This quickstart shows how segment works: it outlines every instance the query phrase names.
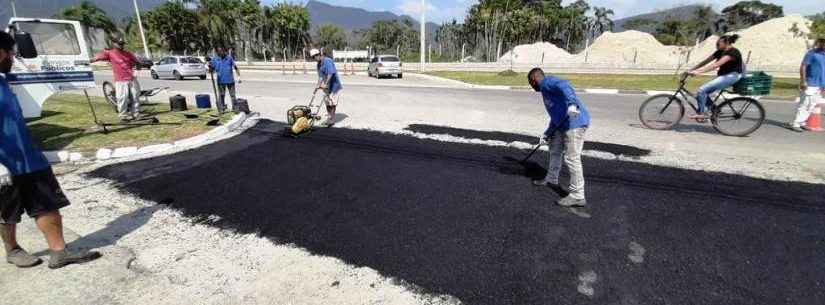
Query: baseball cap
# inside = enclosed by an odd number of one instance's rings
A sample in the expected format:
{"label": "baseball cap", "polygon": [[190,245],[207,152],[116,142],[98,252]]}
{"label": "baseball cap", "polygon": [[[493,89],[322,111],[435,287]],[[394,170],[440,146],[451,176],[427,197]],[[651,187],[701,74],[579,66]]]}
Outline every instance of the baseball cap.
{"label": "baseball cap", "polygon": [[310,58],[311,57],[313,57],[320,54],[321,53],[318,49],[314,49],[314,48],[309,51]]}

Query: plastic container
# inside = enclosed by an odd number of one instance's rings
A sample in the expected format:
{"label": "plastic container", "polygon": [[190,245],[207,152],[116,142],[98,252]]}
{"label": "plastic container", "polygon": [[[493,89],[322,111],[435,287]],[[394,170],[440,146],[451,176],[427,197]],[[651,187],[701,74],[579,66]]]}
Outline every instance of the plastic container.
{"label": "plastic container", "polygon": [[173,96],[169,97],[170,107],[171,111],[184,111],[188,110],[187,107],[186,98],[180,94]]}
{"label": "plastic container", "polygon": [[733,86],[734,93],[747,96],[762,96],[769,95],[772,87],[772,76],[769,75],[762,71],[753,71],[745,74],[743,78]]}
{"label": "plastic container", "polygon": [[202,109],[206,109],[211,108],[211,106],[210,95],[206,94],[199,94],[195,96],[196,104],[197,108]]}

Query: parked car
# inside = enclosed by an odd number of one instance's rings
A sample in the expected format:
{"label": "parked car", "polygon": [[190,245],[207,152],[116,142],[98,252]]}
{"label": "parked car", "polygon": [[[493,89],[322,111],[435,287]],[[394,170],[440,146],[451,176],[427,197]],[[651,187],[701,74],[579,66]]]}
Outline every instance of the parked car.
{"label": "parked car", "polygon": [[400,60],[397,56],[393,55],[379,55],[372,58],[368,67],[368,75],[372,77],[373,76],[380,78],[386,76],[396,76],[399,78],[403,78],[402,68],[401,70],[402,64]]}
{"label": "parked car", "polygon": [[205,79],[208,72],[206,65],[198,58],[191,56],[169,56],[163,58],[150,68],[151,77],[154,79],[172,77],[178,80],[182,80],[186,77],[198,77],[201,79]]}
{"label": "parked car", "polygon": [[138,62],[137,64],[137,68],[138,70],[143,69],[147,69],[151,68],[154,64],[152,60],[142,56],[138,55],[134,56],[136,57]]}

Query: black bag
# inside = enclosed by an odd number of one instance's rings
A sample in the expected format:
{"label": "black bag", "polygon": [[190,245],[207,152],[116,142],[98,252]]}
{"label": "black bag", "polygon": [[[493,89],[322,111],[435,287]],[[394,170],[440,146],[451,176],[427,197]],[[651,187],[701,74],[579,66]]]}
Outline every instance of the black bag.
{"label": "black bag", "polygon": [[173,111],[184,111],[188,110],[186,102],[186,98],[178,94],[179,95],[171,96],[169,99],[170,105],[170,109]]}

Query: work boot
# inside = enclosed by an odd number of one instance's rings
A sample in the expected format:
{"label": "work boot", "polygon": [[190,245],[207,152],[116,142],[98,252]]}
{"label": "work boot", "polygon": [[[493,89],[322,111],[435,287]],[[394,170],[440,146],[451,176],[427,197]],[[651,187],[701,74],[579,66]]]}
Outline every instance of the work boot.
{"label": "work boot", "polygon": [[23,248],[18,247],[7,252],[7,262],[21,268],[28,268],[38,265],[43,262],[41,259],[28,253]]}
{"label": "work boot", "polygon": [[80,264],[88,262],[99,258],[102,256],[99,252],[93,251],[85,251],[71,252],[67,249],[64,249],[60,251],[51,251],[51,254],[48,267],[51,269],[58,269],[70,264]]}
{"label": "work boot", "polygon": [[570,196],[566,196],[566,197],[559,199],[556,203],[561,206],[566,207],[582,207],[586,206],[586,200],[584,199],[577,199],[573,198]]}

